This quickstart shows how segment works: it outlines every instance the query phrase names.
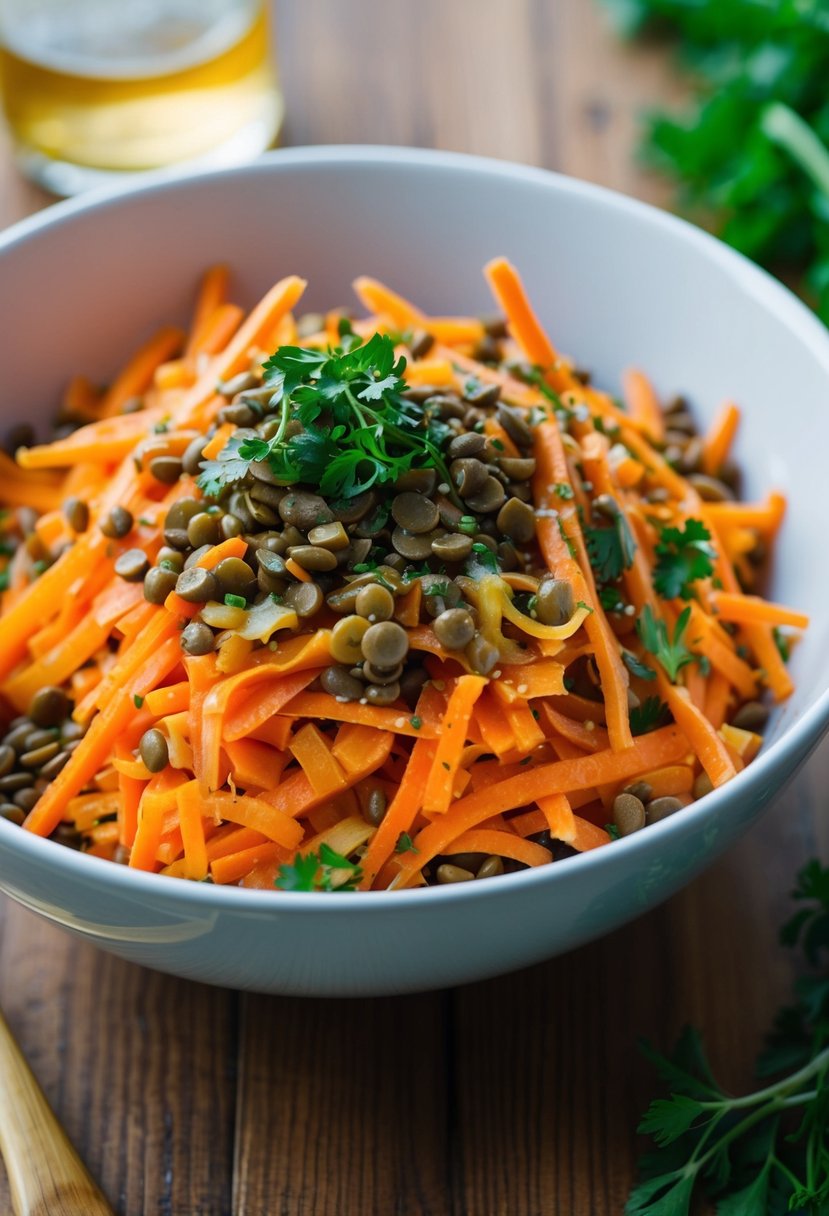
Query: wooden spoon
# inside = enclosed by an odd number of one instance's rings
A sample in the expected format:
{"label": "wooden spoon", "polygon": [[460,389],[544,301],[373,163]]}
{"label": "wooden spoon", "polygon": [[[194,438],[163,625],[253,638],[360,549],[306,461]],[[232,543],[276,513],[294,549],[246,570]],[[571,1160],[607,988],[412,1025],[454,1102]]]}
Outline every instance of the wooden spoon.
{"label": "wooden spoon", "polygon": [[114,1216],[113,1210],[89,1174],[54,1114],[3,1017],[0,1012],[0,1151],[6,1163],[15,1216]]}

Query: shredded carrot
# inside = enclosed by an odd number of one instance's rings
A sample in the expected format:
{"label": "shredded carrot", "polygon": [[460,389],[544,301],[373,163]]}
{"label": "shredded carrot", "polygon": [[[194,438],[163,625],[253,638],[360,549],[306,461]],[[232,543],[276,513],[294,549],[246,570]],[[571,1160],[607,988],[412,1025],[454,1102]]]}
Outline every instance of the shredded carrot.
{"label": "shredded carrot", "polygon": [[649,379],[640,370],[632,369],[626,372],[623,378],[624,394],[632,419],[651,441],[663,441],[665,430],[664,418],[653,387]]}
{"label": "shredded carrot", "polygon": [[[741,706],[762,696],[783,701],[795,687],[785,663],[790,631],[809,627],[807,614],[758,595],[757,547],[770,547],[783,525],[787,500],[775,489],[757,502],[708,501],[663,451],[671,418],[642,370],[623,375],[624,409],[560,356],[513,265],[497,257],[484,270],[506,328],[469,316],[431,315],[380,281],[363,276],[353,285],[369,316],[349,320],[343,355],[375,336],[394,363],[355,398],[368,414],[399,373],[405,381],[406,422],[370,432],[377,452],[417,425],[417,407],[465,439],[446,434],[443,466],[426,444],[392,470],[373,469],[374,455],[352,468],[355,497],[365,474],[366,494],[356,508],[325,490],[328,467],[297,487],[323,496],[307,523],[283,523],[285,484],[271,449],[248,471],[228,404],[238,377],[265,441],[307,427],[287,386],[278,400],[260,369],[276,348],[306,344],[309,368],[341,341],[347,311],[329,310],[310,337],[296,311],[305,280],[286,276],[247,314],[229,295],[228,267],[210,267],[198,288],[190,331],[165,326],[143,343],[105,390],[76,375],[62,398],[72,431],[0,460],[0,685],[10,715],[28,713],[42,688],[64,689],[73,732],[69,757],[25,819],[26,830],[49,837],[63,820],[82,832],[85,850],[155,874],[266,890],[296,875],[327,885],[326,847],[348,859],[333,877],[366,891],[428,885],[438,858],[483,853],[534,868],[558,855],[533,839],[541,832],[581,853],[605,845],[612,801],[631,782],[647,782],[651,796],[693,801],[701,772],[717,787],[739,774],[762,746],[761,734],[732,725]],[[741,411],[729,401],[718,411],[702,441],[702,471],[718,477],[729,462]],[[363,632],[376,625],[378,663],[367,642],[357,667],[337,645],[344,613]],[[205,495],[188,450],[228,472],[221,496]],[[429,500],[421,535],[392,500],[415,491]],[[500,502],[491,512],[478,508],[463,479],[481,476],[476,455],[489,466],[480,494]],[[691,555],[676,533],[693,522],[710,534]],[[197,513],[210,541],[195,551],[183,532]],[[335,471],[352,435],[345,427],[322,463]],[[379,607],[358,611],[351,595],[374,583]],[[194,562],[206,599],[186,591]],[[384,665],[382,634],[403,661]],[[319,550],[308,563],[296,549],[307,544]],[[156,568],[144,586],[135,569]]]}
{"label": "shredded carrot", "polygon": [[740,419],[740,411],[734,403],[726,402],[717,414],[704,438],[702,460],[703,472],[714,477],[719,473],[728,458]]}

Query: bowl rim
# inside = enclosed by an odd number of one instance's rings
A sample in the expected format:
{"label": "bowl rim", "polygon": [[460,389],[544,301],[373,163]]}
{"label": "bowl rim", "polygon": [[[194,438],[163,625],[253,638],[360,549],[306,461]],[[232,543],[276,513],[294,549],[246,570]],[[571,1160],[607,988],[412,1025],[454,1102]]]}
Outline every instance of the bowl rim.
{"label": "bowl rim", "polygon": [[[808,709],[731,782],[643,832],[614,841],[612,849],[600,848],[569,858],[563,872],[556,863],[499,877],[498,883],[465,883],[390,891],[351,892],[346,902],[331,901],[331,893],[267,891],[217,884],[179,881],[159,884],[160,877],[78,852],[0,820],[0,854],[16,854],[36,864],[51,865],[90,886],[110,887],[127,897],[158,897],[159,908],[182,902],[226,912],[272,909],[276,913],[320,913],[351,909],[354,913],[441,905],[483,897],[509,898],[513,893],[569,878],[576,881],[589,869],[598,871],[614,865],[622,850],[631,863],[682,839],[724,813],[730,800],[763,796],[773,770],[794,765],[829,728],[829,686]],[[15,223],[0,234],[0,255],[45,229],[56,228],[76,217],[175,190],[192,182],[210,182],[232,176],[266,176],[310,168],[385,167],[438,170],[487,178],[506,178],[598,204],[666,232],[697,251],[722,274],[756,296],[779,323],[792,330],[829,372],[829,332],[807,306],[771,275],[716,238],[678,216],[605,187],[529,165],[465,153],[400,146],[345,144],[277,149],[246,165],[204,170],[171,169],[144,173],[126,185],[106,186],[54,204]]]}

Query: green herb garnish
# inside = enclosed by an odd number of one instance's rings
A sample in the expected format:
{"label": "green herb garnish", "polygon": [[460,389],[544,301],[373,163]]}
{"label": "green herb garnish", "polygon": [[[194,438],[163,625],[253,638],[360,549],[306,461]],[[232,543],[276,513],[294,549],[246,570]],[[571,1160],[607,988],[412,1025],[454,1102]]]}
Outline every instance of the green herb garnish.
{"label": "green herb garnish", "polygon": [[402,832],[399,837],[395,845],[395,852],[399,854],[407,852],[412,852],[416,853],[419,851],[415,846],[411,837],[407,832]]}
{"label": "green herb garnish", "polygon": [[281,865],[274,885],[282,891],[326,891],[354,891],[362,876],[361,868],[333,850],[329,845],[322,843],[318,854],[311,852],[304,855],[297,853],[293,863]]}
{"label": "green herb garnish", "polygon": [[[425,412],[423,405],[404,398],[406,359],[395,355],[394,344],[388,336],[376,334],[363,344],[352,335],[344,335],[342,346],[328,350],[283,346],[264,365],[264,383],[274,389],[273,403],[279,408],[279,425],[272,439],[233,436],[215,461],[204,462],[198,485],[211,497],[244,478],[252,462],[265,462],[280,485],[301,483],[315,487],[330,498],[350,499],[376,485],[392,482],[411,468],[437,468],[442,482],[452,484],[440,447],[451,433],[445,425]],[[298,422],[302,429],[296,434],[286,434],[290,422]]]}
{"label": "green herb garnish", "polygon": [[665,622],[660,618],[655,617],[650,605],[646,605],[636,625],[636,631],[644,647],[655,656],[672,682],[676,682],[677,675],[682,668],[692,661],[693,656],[683,643],[682,639],[690,618],[690,607],[684,609],[677,621],[672,640],[669,636]]}
{"label": "green herb garnish", "polygon": [[638,1129],[653,1138],[656,1147],[640,1163],[640,1180],[624,1208],[628,1216],[687,1216],[702,1192],[715,1203],[718,1216],[780,1216],[791,1211],[806,1216],[825,1216],[829,1202],[829,982],[825,962],[829,946],[829,871],[813,859],[800,873],[793,898],[805,904],[782,928],[781,943],[801,949],[808,970],[795,983],[795,1002],[779,1012],[757,1066],[758,1077],[778,1076],[776,1081],[740,1098],[727,1093],[714,1078],[698,1031],[687,1027],[670,1059],[644,1048],[668,1088],[668,1096],[652,1102]]}
{"label": "green herb garnish", "polygon": [[631,731],[634,736],[645,734],[669,723],[671,719],[667,706],[656,696],[650,696],[640,705],[631,709],[629,714]]}
{"label": "green herb garnish", "polygon": [[701,521],[693,518],[687,520],[682,528],[666,527],[661,530],[660,539],[655,548],[656,562],[653,578],[654,588],[661,597],[667,599],[681,598],[685,600],[693,598],[694,592],[691,584],[699,579],[709,577],[713,572],[716,552],[710,543],[711,534]]}
{"label": "green herb garnish", "polygon": [[416,730],[420,730],[422,726],[422,718],[414,714],[409,720],[411,727]]}
{"label": "green herb garnish", "polygon": [[133,698],[133,702],[136,709],[141,709],[144,703],[144,697],[134,693]]}
{"label": "green herb garnish", "polygon": [[568,483],[562,482],[558,482],[553,484],[553,493],[559,498],[566,501],[574,499],[574,492],[572,488]]}
{"label": "green herb garnish", "polygon": [[614,582],[620,577],[623,571],[632,565],[636,550],[636,545],[626,518],[623,512],[619,511],[610,527],[590,527],[585,530],[585,541],[590,561],[600,581],[604,583]]}
{"label": "green herb garnish", "polygon": [[497,556],[488,546],[481,542],[477,542],[472,545],[472,552],[476,557],[469,559],[469,564],[474,571],[475,566],[481,567],[486,571],[490,573],[498,574],[500,569]]}
{"label": "green herb garnish", "polygon": [[226,593],[224,597],[224,604],[229,607],[246,608],[247,604],[245,597],[231,593]]}
{"label": "green herb garnish", "polygon": [[773,640],[780,656],[784,663],[789,661],[791,651],[791,646],[789,640],[779,627],[775,626],[773,629]]}
{"label": "green herb garnish", "polygon": [[622,649],[622,658],[624,662],[631,674],[644,680],[650,681],[656,679],[656,674],[652,668],[643,662],[635,655],[630,650]]}
{"label": "green herb garnish", "polygon": [[822,318],[829,322],[829,243],[826,238],[826,220],[829,203],[829,128],[826,116],[826,82],[829,77],[829,33],[825,0],[604,0],[626,34],[666,32],[677,36],[696,96],[689,110],[680,114],[657,112],[647,123],[643,148],[650,162],[668,171],[679,183],[681,201],[732,246],[778,273],[782,268],[806,275],[804,285],[814,296]]}

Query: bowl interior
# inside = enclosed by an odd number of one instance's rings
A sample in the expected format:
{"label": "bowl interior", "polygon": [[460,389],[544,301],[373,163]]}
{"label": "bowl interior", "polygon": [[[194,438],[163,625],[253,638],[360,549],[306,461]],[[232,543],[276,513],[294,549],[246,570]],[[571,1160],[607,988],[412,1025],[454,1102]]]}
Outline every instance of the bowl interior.
{"label": "bowl interior", "polygon": [[0,240],[0,314],[5,319],[0,413],[5,424],[22,418],[46,422],[68,377],[77,372],[105,381],[158,323],[185,320],[200,272],[215,261],[227,262],[233,269],[233,296],[249,306],[284,273],[299,273],[308,279],[307,306],[321,309],[353,301],[349,282],[361,272],[382,278],[427,310],[467,313],[492,307],[480,271],[487,259],[503,252],[519,266],[542,319],[559,348],[593,371],[595,381],[615,391],[623,367],[638,364],[652,376],[660,393],[685,392],[703,425],[727,396],[745,408],[736,450],[749,498],[778,487],[790,497],[769,591],[773,597],[812,613],[813,625],[793,659],[797,694],[774,718],[771,737],[777,737],[813,705],[829,684],[829,573],[819,554],[824,551],[823,413],[829,380],[829,340],[819,323],[768,277],[692,229],[647,208],[606,192],[539,172],[467,158],[391,150],[321,149],[279,153],[245,169],[153,185],[116,200],[64,204],[45,223],[38,219]]}

